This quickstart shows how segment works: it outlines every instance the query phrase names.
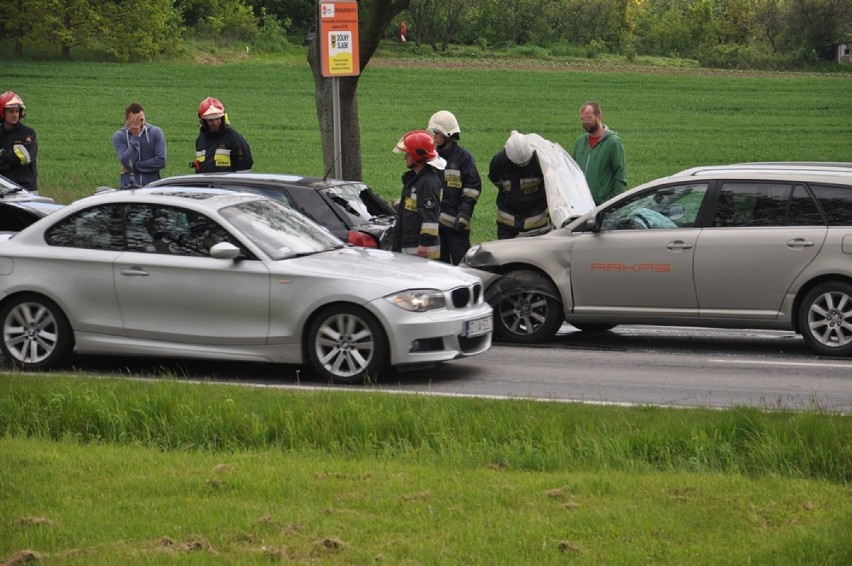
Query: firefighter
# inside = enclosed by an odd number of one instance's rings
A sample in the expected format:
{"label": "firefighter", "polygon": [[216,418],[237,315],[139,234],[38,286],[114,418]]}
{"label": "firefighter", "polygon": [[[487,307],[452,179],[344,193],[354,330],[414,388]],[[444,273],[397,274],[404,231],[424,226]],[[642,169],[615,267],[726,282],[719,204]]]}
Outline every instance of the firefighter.
{"label": "firefighter", "polygon": [[20,97],[12,91],[8,91],[0,95],[0,120],[3,124],[0,128],[0,173],[33,193],[38,194],[36,161],[38,147],[36,134],[35,130],[21,123],[21,119],[26,117],[26,107]]}
{"label": "firefighter", "polygon": [[244,137],[231,127],[223,105],[217,98],[207,97],[199,104],[198,115],[201,126],[196,142],[196,159],[189,164],[197,173],[240,171],[250,171],[253,165],[253,160],[250,148]]}
{"label": "firefighter", "polygon": [[441,207],[439,231],[441,251],[440,260],[457,266],[471,246],[470,239],[471,221],[474,209],[481,191],[481,179],[473,157],[467,150],[459,145],[461,130],[454,114],[442,109],[431,116],[427,128],[434,136],[439,156],[447,162],[443,175],[443,191],[441,199]]}
{"label": "firefighter", "polygon": [[442,182],[441,172],[445,166],[445,161],[438,155],[432,134],[424,130],[416,130],[405,134],[395,147],[394,152],[404,154],[405,163],[409,170],[402,176],[403,188],[398,210],[398,219],[394,235],[393,250],[407,254],[435,260],[440,259],[440,242],[438,232]]}
{"label": "firefighter", "polygon": [[497,231],[498,239],[514,238],[519,234],[547,226],[549,219],[547,209],[547,202],[543,174],[536,154],[526,139],[525,135],[513,130],[503,149],[494,156],[490,164],[488,177],[498,188],[497,203]]}

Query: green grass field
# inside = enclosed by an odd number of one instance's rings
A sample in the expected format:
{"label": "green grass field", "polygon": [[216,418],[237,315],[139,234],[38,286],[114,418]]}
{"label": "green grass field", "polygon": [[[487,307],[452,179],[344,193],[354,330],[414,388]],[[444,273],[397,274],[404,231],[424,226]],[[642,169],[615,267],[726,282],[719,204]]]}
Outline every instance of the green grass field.
{"label": "green grass field", "polygon": [[[852,74],[746,74],[675,70],[606,72],[580,71],[561,67],[521,68],[518,63],[494,62],[418,66],[416,61],[384,62],[379,58],[369,65],[358,84],[364,180],[389,200],[399,196],[403,159],[390,150],[404,132],[426,126],[430,114],[441,108],[455,112],[462,126],[462,144],[472,152],[484,179],[492,156],[501,149],[512,129],[537,133],[570,149],[580,130],[576,111],[587,98],[601,102],[606,123],[622,135],[627,149],[630,187],[696,165],[762,160],[851,161],[852,121],[847,95],[852,89]],[[226,65],[3,62],[3,87],[20,93],[28,106],[27,123],[37,130],[40,140],[39,169],[42,192],[64,203],[91,193],[96,186],[116,184],[119,170],[109,139],[123,123],[123,109],[130,100],[141,101],[151,122],[164,128],[170,152],[166,175],[189,173],[197,127],[197,104],[208,95],[223,100],[233,126],[249,140],[255,156],[255,171],[323,175],[322,158],[315,108],[313,79],[306,62],[247,62]],[[495,188],[485,180],[482,198],[474,215],[474,241],[494,238]]]}

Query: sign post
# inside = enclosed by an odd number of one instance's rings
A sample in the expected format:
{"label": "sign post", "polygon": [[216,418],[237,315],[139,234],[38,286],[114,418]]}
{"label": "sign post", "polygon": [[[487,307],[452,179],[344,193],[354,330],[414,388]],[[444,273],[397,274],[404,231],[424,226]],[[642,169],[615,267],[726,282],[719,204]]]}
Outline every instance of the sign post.
{"label": "sign post", "polygon": [[360,75],[360,66],[358,40],[358,6],[356,0],[319,0],[319,32],[318,37],[323,77],[332,78],[332,97],[335,177],[341,180],[342,176],[339,77]]}

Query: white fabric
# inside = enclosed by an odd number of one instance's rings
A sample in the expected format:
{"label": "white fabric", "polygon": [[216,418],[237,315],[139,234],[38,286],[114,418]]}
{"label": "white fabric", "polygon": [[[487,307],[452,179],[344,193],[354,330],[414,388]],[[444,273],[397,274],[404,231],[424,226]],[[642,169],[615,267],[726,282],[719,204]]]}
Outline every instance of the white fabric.
{"label": "white fabric", "polygon": [[550,217],[553,224],[557,228],[563,226],[566,221],[578,217],[595,208],[595,204],[583,172],[567,151],[558,144],[545,139],[537,134],[528,134],[524,137],[526,142],[537,154],[543,175]]}

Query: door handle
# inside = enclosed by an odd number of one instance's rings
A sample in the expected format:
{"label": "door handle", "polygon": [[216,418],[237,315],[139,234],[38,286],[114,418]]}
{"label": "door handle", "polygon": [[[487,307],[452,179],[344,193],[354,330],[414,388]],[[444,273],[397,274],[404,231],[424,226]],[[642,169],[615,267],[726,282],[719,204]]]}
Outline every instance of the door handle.
{"label": "door handle", "polygon": [[140,267],[132,267],[130,268],[126,268],[121,270],[121,274],[127,276],[148,276],[150,273]]}
{"label": "door handle", "polygon": [[673,241],[665,245],[668,250],[677,250],[690,249],[694,246],[690,243],[681,241]]}
{"label": "door handle", "polygon": [[813,247],[815,242],[807,240],[800,238],[794,238],[796,239],[789,240],[786,244],[788,247],[795,248]]}

